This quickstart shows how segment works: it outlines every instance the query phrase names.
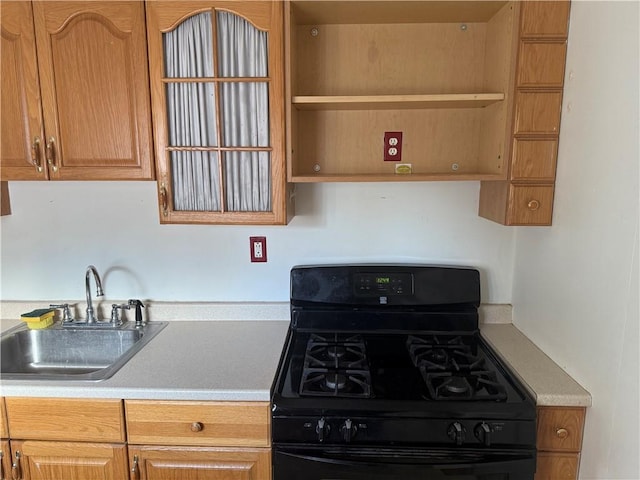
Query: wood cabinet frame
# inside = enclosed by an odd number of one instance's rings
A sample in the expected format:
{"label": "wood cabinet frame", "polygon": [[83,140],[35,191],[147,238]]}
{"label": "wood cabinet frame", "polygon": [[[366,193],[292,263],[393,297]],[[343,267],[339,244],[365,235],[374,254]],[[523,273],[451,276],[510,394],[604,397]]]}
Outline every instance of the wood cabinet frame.
{"label": "wood cabinet frame", "polygon": [[[147,23],[153,123],[155,145],[160,223],[209,224],[286,224],[293,213],[292,202],[286,181],[284,149],[284,111],[283,96],[284,88],[282,14],[282,2],[265,0],[251,1],[214,0],[210,1],[156,1],[147,3]],[[269,35],[268,63],[269,73],[267,78],[255,78],[268,83],[269,97],[270,146],[271,164],[271,212],[254,212],[224,211],[224,180],[221,174],[221,197],[223,207],[221,211],[181,211],[174,208],[171,167],[166,108],[166,94],[165,83],[169,80],[164,77],[164,56],[162,38],[163,33],[172,30],[188,17],[202,12],[217,10],[229,11],[244,18],[260,30],[267,31]],[[198,79],[199,81],[219,82],[221,78]],[[207,151],[221,151],[222,147],[207,147]]]}

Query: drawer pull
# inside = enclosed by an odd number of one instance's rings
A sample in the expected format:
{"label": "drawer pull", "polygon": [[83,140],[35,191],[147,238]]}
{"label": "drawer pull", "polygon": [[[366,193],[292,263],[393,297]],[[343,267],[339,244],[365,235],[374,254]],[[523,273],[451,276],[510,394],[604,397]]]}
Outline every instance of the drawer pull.
{"label": "drawer pull", "polygon": [[41,141],[40,137],[35,137],[32,146],[32,159],[38,173],[42,173],[43,169],[41,158]]}
{"label": "drawer pull", "polygon": [[537,200],[532,200],[528,202],[527,206],[529,210],[533,211],[537,211],[540,207],[540,202]]}
{"label": "drawer pull", "polygon": [[22,480],[21,460],[21,454],[18,450],[15,453],[15,460],[12,464],[12,479],[15,480]]}
{"label": "drawer pull", "polygon": [[47,161],[53,172],[57,172],[58,170],[56,155],[55,142],[55,137],[50,137],[46,144],[46,149],[45,149]]}
{"label": "drawer pull", "polygon": [[131,472],[133,476],[134,480],[139,480],[140,478],[139,458],[138,455],[134,455],[133,464],[132,469],[131,467]]}
{"label": "drawer pull", "polygon": [[567,429],[563,428],[558,428],[556,431],[556,436],[559,438],[564,439],[568,437],[569,433]]}
{"label": "drawer pull", "polygon": [[191,425],[191,431],[194,432],[199,432],[203,430],[204,428],[204,427],[203,423],[199,422],[193,422]]}

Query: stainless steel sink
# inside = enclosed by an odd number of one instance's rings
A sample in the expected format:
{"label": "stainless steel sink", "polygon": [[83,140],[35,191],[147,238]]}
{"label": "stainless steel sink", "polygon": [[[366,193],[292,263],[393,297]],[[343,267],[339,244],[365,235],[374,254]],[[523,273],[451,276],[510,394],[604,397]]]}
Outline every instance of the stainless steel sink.
{"label": "stainless steel sink", "polygon": [[156,335],[166,326],[167,322],[152,322],[137,330],[132,322],[118,328],[62,328],[57,324],[49,328],[40,330],[29,330],[24,324],[3,333],[0,343],[0,378],[10,380],[102,380],[111,376],[147,344]]}

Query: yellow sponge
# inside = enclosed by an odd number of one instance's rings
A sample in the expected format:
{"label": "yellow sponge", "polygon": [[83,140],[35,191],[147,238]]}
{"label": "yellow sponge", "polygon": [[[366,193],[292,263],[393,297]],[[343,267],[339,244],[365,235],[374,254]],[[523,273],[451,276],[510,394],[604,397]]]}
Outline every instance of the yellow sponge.
{"label": "yellow sponge", "polygon": [[27,323],[28,329],[43,329],[48,327],[52,325],[54,321],[55,310],[49,309],[37,309],[27,313],[21,315],[21,320]]}

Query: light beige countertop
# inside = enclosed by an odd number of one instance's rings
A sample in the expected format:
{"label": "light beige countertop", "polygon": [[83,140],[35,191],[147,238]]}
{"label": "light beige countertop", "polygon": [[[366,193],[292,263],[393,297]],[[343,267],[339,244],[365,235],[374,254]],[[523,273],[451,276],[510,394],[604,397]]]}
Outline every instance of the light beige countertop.
{"label": "light beige countertop", "polygon": [[[56,381],[36,380],[30,381],[0,380],[0,395],[7,396],[108,398],[172,400],[269,401],[271,386],[283,347],[289,323],[288,319],[279,319],[288,313],[285,304],[256,304],[248,311],[244,305],[241,311],[253,318],[263,318],[262,314],[267,313],[268,320],[239,320],[237,309],[224,307],[230,320],[219,320],[219,311],[197,305],[190,306],[188,320],[174,320],[110,378],[102,381]],[[591,395],[576,382],[509,322],[509,313],[505,307],[481,309],[481,331],[483,336],[509,364],[535,397],[538,405],[591,406]],[[2,320],[2,331],[20,322],[16,320]],[[2,310],[3,318],[17,318],[7,314],[7,303]],[[151,320],[166,320],[166,316],[157,314]],[[206,312],[206,320],[193,320]],[[28,311],[23,304],[21,311]]]}
{"label": "light beige countertop", "polygon": [[539,406],[591,406],[591,395],[512,324],[486,324],[481,326],[481,334],[485,339],[507,363],[528,388]]}
{"label": "light beige countertop", "polygon": [[202,400],[269,401],[271,386],[283,346],[289,321],[173,321],[110,378],[100,381],[58,381],[36,380],[30,381],[0,380],[0,395],[8,396],[109,398],[173,400]]}

